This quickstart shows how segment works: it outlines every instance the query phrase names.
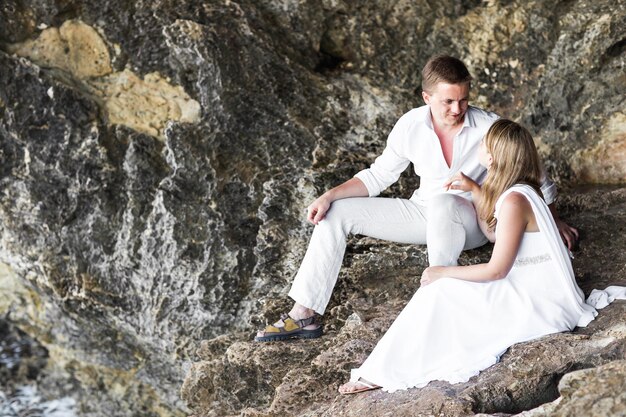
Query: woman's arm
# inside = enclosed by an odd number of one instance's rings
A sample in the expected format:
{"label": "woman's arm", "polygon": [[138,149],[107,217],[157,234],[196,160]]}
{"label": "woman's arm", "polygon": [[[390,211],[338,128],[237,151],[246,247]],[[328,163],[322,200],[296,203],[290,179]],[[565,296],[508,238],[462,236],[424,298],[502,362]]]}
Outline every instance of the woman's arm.
{"label": "woman's arm", "polygon": [[534,218],[530,204],[524,196],[513,191],[505,198],[500,209],[498,218],[497,237],[493,252],[490,261],[486,263],[468,266],[435,266],[425,269],[422,275],[422,285],[427,285],[442,277],[448,277],[477,282],[483,282],[501,279],[507,276],[514,262],[524,233],[530,220]]}

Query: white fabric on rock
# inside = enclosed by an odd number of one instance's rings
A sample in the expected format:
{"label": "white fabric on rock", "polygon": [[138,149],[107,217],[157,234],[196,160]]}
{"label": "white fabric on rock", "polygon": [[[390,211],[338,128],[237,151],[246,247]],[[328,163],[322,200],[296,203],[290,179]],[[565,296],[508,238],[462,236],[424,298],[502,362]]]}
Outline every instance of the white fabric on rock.
{"label": "white fabric on rock", "polygon": [[463,382],[498,361],[499,357],[513,344],[534,339],[548,334],[571,330],[577,326],[586,326],[598,312],[590,305],[585,303],[582,292],[576,283],[567,250],[562,241],[548,207],[532,188],[526,185],[516,185],[503,194],[496,205],[496,215],[504,198],[513,191],[523,194],[530,201],[540,232],[524,234],[513,268],[504,279],[482,283],[472,282],[451,278],[442,278],[429,285],[420,288],[400,314],[361,367],[352,371],[351,382],[360,378],[381,386],[387,391],[425,386],[430,381],[441,380],[453,383]]}
{"label": "white fabric on rock", "polygon": [[607,306],[612,302],[617,299],[624,300],[626,299],[626,287],[614,286],[609,286],[604,290],[600,290],[596,289],[592,290],[586,302],[591,305],[597,309],[601,309]]}

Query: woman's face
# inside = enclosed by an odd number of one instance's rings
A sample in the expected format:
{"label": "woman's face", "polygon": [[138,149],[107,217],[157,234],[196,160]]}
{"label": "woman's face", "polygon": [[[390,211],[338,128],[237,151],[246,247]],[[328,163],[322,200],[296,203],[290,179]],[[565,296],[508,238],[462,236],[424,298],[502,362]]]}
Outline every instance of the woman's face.
{"label": "woman's face", "polygon": [[493,161],[492,156],[488,151],[486,145],[484,136],[479,146],[478,155],[479,163],[486,168],[489,169]]}

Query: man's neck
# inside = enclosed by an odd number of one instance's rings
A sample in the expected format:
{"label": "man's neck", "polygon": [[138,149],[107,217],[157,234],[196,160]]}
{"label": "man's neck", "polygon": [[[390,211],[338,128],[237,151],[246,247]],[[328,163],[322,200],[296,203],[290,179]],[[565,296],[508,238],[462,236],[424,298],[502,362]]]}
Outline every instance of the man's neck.
{"label": "man's neck", "polygon": [[460,121],[455,124],[440,123],[435,120],[431,114],[431,120],[433,128],[438,135],[441,134],[447,136],[456,134],[462,127],[464,123],[464,117]]}

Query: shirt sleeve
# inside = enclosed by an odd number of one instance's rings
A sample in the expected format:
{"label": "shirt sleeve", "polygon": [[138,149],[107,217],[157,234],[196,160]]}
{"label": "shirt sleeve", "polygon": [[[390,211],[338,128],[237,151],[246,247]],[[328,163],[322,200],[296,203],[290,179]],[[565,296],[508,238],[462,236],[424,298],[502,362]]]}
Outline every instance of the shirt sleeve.
{"label": "shirt sleeve", "polygon": [[557,189],[556,185],[549,177],[543,168],[543,175],[542,175],[540,187],[544,197],[546,204],[549,205],[555,202],[557,195]]}
{"label": "shirt sleeve", "polygon": [[402,117],[396,124],[389,135],[387,142],[386,147],[381,155],[377,157],[370,167],[359,172],[354,176],[363,182],[367,189],[370,197],[373,197],[378,195],[392,184],[396,182],[411,161],[404,155],[404,144],[408,137],[408,128]]}

